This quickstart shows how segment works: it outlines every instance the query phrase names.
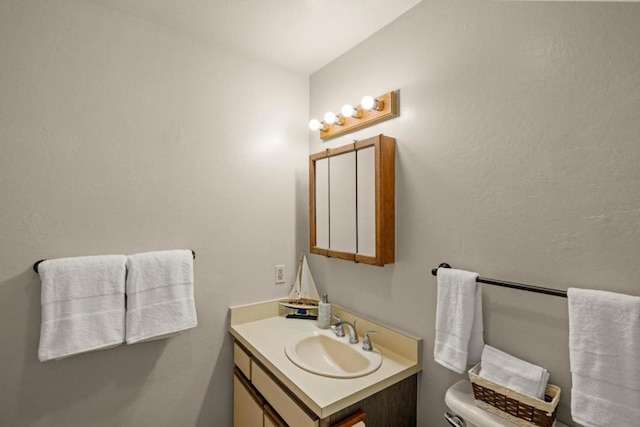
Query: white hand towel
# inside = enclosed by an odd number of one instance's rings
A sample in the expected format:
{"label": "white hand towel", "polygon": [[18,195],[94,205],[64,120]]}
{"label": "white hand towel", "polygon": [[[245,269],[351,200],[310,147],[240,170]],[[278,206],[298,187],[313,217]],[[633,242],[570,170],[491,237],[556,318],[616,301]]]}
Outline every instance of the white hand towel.
{"label": "white hand towel", "polygon": [[107,255],[56,259],[43,261],[38,268],[42,283],[41,295],[42,317],[40,341],[38,355],[40,361],[58,359],[81,353],[115,346],[124,342],[125,332],[125,305],[124,294],[126,257],[122,255]]}
{"label": "white hand towel", "polygon": [[463,373],[466,369],[468,364],[474,364],[479,361],[484,344],[483,333],[481,285],[476,283],[477,273],[447,268],[439,268],[437,274],[436,335],[434,349],[434,358],[436,362],[457,373]]}
{"label": "white hand towel", "polygon": [[572,416],[575,421],[587,427],[636,426],[640,418],[640,297],[625,295],[603,291],[568,288],[569,312],[569,336],[570,364],[572,375]]}
{"label": "white hand towel", "polygon": [[167,337],[178,332],[197,326],[197,318],[194,300],[193,283],[193,259],[191,250],[173,250],[167,251],[150,252],[130,255],[127,261],[128,273],[126,282],[127,304],[126,327],[126,340],[127,344]]}
{"label": "white hand towel", "polygon": [[549,376],[548,370],[520,359],[488,345],[485,345],[481,357],[481,367],[479,376],[507,388],[532,397],[543,400],[545,391]]}

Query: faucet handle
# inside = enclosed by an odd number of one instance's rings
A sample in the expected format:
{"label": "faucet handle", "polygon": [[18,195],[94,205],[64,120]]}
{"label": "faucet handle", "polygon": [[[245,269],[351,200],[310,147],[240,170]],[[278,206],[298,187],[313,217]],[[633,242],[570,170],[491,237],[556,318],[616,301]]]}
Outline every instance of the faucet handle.
{"label": "faucet handle", "polygon": [[363,341],[363,345],[362,347],[363,351],[371,351],[373,350],[373,346],[370,339],[370,335],[374,335],[377,334],[377,331],[367,331],[364,336]]}
{"label": "faucet handle", "polygon": [[333,315],[333,317],[338,323],[339,324],[330,325],[330,327],[333,331],[336,336],[339,337],[344,337],[345,335],[344,329],[340,323],[342,322],[340,318],[336,315]]}

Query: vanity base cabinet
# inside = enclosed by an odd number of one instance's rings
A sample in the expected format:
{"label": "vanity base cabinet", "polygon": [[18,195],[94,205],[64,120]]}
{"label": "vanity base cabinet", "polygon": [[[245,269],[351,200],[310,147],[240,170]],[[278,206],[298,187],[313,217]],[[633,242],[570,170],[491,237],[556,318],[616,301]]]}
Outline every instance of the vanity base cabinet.
{"label": "vanity base cabinet", "polygon": [[[366,427],[410,427],[416,425],[417,402],[417,373],[327,417],[320,419],[285,386],[281,383],[259,362],[255,359],[242,347],[236,343],[234,350],[234,360],[243,365],[243,369],[250,372],[250,379],[244,376],[237,365],[234,371],[234,427],[251,427],[255,426],[276,427],[333,427],[356,414],[362,412],[366,413]],[[248,359],[250,367],[245,366]]]}

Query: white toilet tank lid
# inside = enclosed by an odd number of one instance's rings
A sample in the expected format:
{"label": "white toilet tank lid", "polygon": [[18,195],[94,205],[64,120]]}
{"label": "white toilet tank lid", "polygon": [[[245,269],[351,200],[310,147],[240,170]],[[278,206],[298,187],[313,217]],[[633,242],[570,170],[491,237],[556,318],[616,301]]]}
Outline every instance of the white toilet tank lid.
{"label": "white toilet tank lid", "polygon": [[[454,414],[459,416],[469,424],[473,424],[479,427],[513,427],[514,424],[476,406],[470,381],[466,380],[461,380],[448,389],[445,396],[445,402],[447,406]],[[556,420],[555,427],[568,427]]]}

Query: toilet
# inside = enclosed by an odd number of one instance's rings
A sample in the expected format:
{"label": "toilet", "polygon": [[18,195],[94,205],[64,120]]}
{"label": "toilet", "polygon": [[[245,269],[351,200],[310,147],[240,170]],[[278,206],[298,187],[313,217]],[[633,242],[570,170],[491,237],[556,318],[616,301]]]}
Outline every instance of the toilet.
{"label": "toilet", "polygon": [[[472,387],[470,381],[466,380],[461,380],[448,389],[445,396],[445,402],[449,410],[444,416],[452,427],[514,427],[514,424],[489,412],[477,407],[475,403]],[[566,425],[556,420],[555,427],[567,427]]]}

